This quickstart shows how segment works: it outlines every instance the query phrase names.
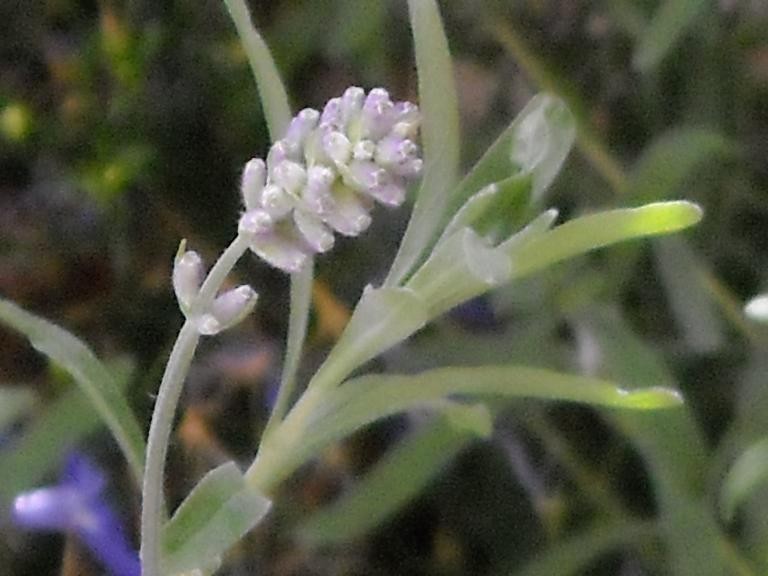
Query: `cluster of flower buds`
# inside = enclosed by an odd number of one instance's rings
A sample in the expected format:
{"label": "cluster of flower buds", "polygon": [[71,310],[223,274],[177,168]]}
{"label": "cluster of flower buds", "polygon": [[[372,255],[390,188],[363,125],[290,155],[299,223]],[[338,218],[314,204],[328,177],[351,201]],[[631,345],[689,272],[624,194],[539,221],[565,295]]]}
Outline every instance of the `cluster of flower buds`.
{"label": "cluster of flower buds", "polygon": [[377,87],[366,94],[362,88],[350,87],[341,97],[330,99],[321,113],[313,109],[305,109],[292,119],[284,138],[274,142],[265,161],[255,158],[246,163],[242,179],[242,193],[245,209],[239,224],[239,232],[249,239],[251,249],[270,264],[290,273],[299,271],[309,256],[327,251],[334,245],[334,231],[346,236],[356,236],[365,230],[371,222],[370,212],[375,202],[394,207],[399,206],[405,199],[407,182],[421,174],[422,162],[415,140],[420,120],[419,108],[408,102],[392,102],[386,90]]}
{"label": "cluster of flower buds", "polygon": [[172,278],[174,289],[180,307],[186,317],[194,319],[199,332],[204,335],[213,335],[233,326],[243,320],[253,309],[258,298],[258,294],[248,285],[242,285],[219,294],[206,310],[198,310],[196,306],[204,275],[204,267],[201,257],[194,251],[185,251],[183,242],[175,261]]}

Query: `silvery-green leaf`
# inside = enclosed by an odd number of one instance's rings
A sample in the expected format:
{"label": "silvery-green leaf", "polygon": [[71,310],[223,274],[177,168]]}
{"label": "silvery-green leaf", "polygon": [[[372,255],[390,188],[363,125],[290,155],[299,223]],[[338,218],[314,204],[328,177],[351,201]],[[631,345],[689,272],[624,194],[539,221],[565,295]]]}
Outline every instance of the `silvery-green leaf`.
{"label": "silvery-green leaf", "polygon": [[520,224],[520,217],[524,214],[530,200],[531,186],[531,180],[529,175],[516,175],[496,183],[490,184],[469,198],[453,217],[443,232],[441,241],[460,229],[466,227],[470,227],[484,237],[490,235],[496,238],[501,238],[505,232],[510,232],[511,228]]}
{"label": "silvery-green leaf", "polygon": [[[575,124],[572,116],[563,102],[554,96],[547,94],[539,94],[530,101],[505,131],[496,140],[452,193],[449,214],[455,213],[472,195],[492,183],[501,181],[521,172],[530,174],[532,178],[532,198],[539,201],[564,161],[572,145],[575,135]],[[542,140],[529,140],[536,135],[544,136]]]}
{"label": "silvery-green leaf", "polygon": [[199,569],[207,570],[216,565],[222,554],[262,520],[272,506],[269,499],[247,486],[239,469],[233,462],[229,462],[207,473],[181,505],[164,528],[162,539],[164,573],[175,574]]}
{"label": "silvery-green leaf", "polygon": [[422,117],[421,130],[424,165],[422,183],[417,195],[411,218],[385,285],[398,286],[422,257],[439,232],[439,225],[444,220],[449,199],[448,192],[457,184],[460,156],[460,135],[457,97],[453,74],[453,66],[437,2],[433,0],[409,0],[409,12],[413,35],[419,87],[419,99]]}
{"label": "silvery-green leaf", "polygon": [[430,317],[438,315],[467,300],[507,281],[511,275],[511,268],[509,260],[503,251],[492,246],[470,228],[464,228],[438,244],[430,257],[408,282],[406,287],[419,295],[428,307]]}
{"label": "silvery-green leaf", "polygon": [[283,137],[291,119],[291,112],[286,91],[274,61],[265,42],[253,25],[247,5],[244,0],[224,0],[245,50],[248,60],[256,81],[264,112],[272,140],[275,141]]}
{"label": "silvery-green leaf", "polygon": [[412,290],[405,288],[383,288],[375,289],[368,285],[360,299],[344,332],[324,364],[320,368],[310,386],[323,382],[323,386],[338,383],[357,367],[405,339],[425,325],[428,319],[426,302]]}
{"label": "silvery-green leaf", "polygon": [[72,377],[92,404],[96,412],[109,428],[123,452],[137,480],[140,481],[143,474],[144,454],[144,440],[141,428],[117,383],[114,372],[104,365],[84,343],[65,330],[47,321],[24,310],[10,301],[0,298],[0,322],[20,332],[28,339],[33,347],[66,370]]}
{"label": "silvery-green leaf", "polygon": [[611,210],[577,218],[557,227],[523,244],[510,253],[514,278],[522,277],[564,260],[589,251],[629,239],[665,234],[684,229],[698,222],[702,216],[702,210],[695,204],[684,201],[675,201],[649,204],[638,208]]}
{"label": "silvery-green leaf", "polygon": [[677,407],[682,401],[678,393],[670,388],[651,387],[635,391],[628,391],[609,381],[558,373],[553,371],[519,366],[454,367],[429,370],[415,375],[367,375],[347,381],[330,395],[322,410],[317,413],[307,433],[307,442],[304,449],[310,454],[329,443],[343,437],[376,420],[418,407],[431,407],[435,401],[451,396],[482,397],[532,398],[576,402],[608,407],[641,410],[651,410]]}

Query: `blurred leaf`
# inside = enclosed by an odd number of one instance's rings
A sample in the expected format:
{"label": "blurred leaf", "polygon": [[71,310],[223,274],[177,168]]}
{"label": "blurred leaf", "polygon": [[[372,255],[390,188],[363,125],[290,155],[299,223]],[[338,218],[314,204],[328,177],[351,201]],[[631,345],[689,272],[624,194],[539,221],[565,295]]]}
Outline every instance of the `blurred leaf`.
{"label": "blurred leaf", "polygon": [[422,181],[408,226],[389,274],[385,282],[385,286],[396,286],[404,279],[417,263],[439,232],[439,226],[446,213],[449,201],[449,192],[457,182],[460,158],[460,136],[457,97],[453,74],[453,66],[438,6],[436,0],[409,0],[409,9],[419,84],[419,97],[422,116],[421,137],[423,146],[424,168]]}
{"label": "blurred leaf", "polygon": [[518,576],[568,576],[586,573],[591,563],[619,548],[635,546],[657,535],[658,528],[652,522],[627,521],[620,524],[595,526],[559,541],[542,550],[520,570],[513,571],[505,569],[499,574]]}
{"label": "blurred leaf", "polygon": [[[37,485],[43,480],[46,474],[59,465],[62,457],[89,433],[97,429],[102,421],[81,389],[74,386],[54,402],[42,409],[25,429],[20,437],[12,440],[0,451],[0,509],[7,510],[13,498],[19,493]],[[128,374],[118,371],[117,386],[121,389],[125,387],[129,381]]]}
{"label": "blurred leaf", "polygon": [[551,184],[570,151],[575,135],[575,121],[566,105],[557,97],[547,94],[539,94],[530,101],[510,125],[489,148],[452,193],[448,216],[452,215],[472,196],[490,184],[504,180],[518,173],[531,174],[531,196],[535,202],[540,200],[544,191]]}
{"label": "blurred leaf", "polygon": [[755,443],[745,450],[729,470],[723,484],[720,495],[720,504],[723,517],[729,521],[733,520],[737,508],[747,501],[756,489],[768,484],[768,437]]}
{"label": "blurred leaf", "polygon": [[721,346],[724,339],[722,322],[711,296],[704,283],[703,268],[704,264],[690,245],[683,238],[671,237],[658,240],[654,244],[656,258],[668,299],[677,324],[688,347],[696,353],[711,353]]}
{"label": "blurred leaf", "polygon": [[208,570],[215,568],[221,555],[261,521],[271,508],[271,501],[245,484],[242,474],[235,463],[229,462],[207,473],[180,506],[163,530],[164,573],[175,574],[199,569]]}
{"label": "blurred leaf", "polygon": [[97,359],[90,349],[70,333],[51,323],[25,311],[11,302],[0,298],[0,321],[23,334],[28,338],[33,347],[66,370],[72,377],[92,404],[97,413],[109,428],[123,452],[138,482],[140,482],[143,474],[144,452],[144,440],[142,430],[125,398],[117,384],[114,372]]}
{"label": "blurred leaf", "polygon": [[256,81],[269,131],[273,141],[280,139],[284,135],[292,116],[287,94],[274,61],[265,42],[253,25],[248,8],[244,0],[224,0],[235,25]]}
{"label": "blurred leaf", "polygon": [[[610,419],[630,438],[647,465],[657,500],[662,532],[670,557],[670,572],[678,576],[722,576],[732,573],[722,552],[722,534],[706,498],[704,482],[707,475],[708,454],[705,441],[688,406],[683,406],[676,410],[636,413],[623,412],[611,414]],[[591,327],[600,347],[602,360],[602,374],[627,384],[636,392],[644,390],[650,382],[663,386],[674,387],[675,382],[660,358],[637,337],[633,334],[620,315],[612,310],[600,310],[590,315],[585,322]]]}
{"label": "blurred leaf", "polygon": [[734,154],[735,149],[732,143],[719,133],[711,130],[698,128],[678,128],[667,131],[660,136],[647,147],[633,169],[629,182],[629,193],[634,202],[647,202],[666,199],[678,194],[683,182],[700,166],[707,162],[728,157]]}
{"label": "blurred leaf", "polygon": [[683,201],[654,203],[637,208],[610,210],[574,219],[526,242],[511,253],[513,278],[522,277],[561,261],[597,248],[603,247],[629,239],[670,233],[686,228],[696,223],[701,219],[702,211],[697,205]]}
{"label": "blurred leaf", "polygon": [[5,428],[12,423],[28,413],[34,405],[36,396],[32,390],[26,387],[10,386],[2,386],[0,389],[0,435],[4,432]]}
{"label": "blurred leaf", "polygon": [[633,59],[634,65],[643,72],[648,72],[656,68],[684,36],[700,13],[713,3],[707,0],[662,0],[656,12],[639,39]]}
{"label": "blurred leaf", "polygon": [[[472,422],[471,426],[456,426],[455,419],[457,413],[441,415],[421,429],[409,435],[391,450],[346,493],[333,503],[310,516],[298,529],[300,536],[311,545],[319,546],[345,542],[365,535],[394,514],[423,491],[426,487],[464,447],[477,437],[470,428],[482,423],[475,414],[466,412],[475,408],[462,406],[462,417],[467,423],[467,417]],[[480,420],[487,422],[489,418],[487,410]]]}

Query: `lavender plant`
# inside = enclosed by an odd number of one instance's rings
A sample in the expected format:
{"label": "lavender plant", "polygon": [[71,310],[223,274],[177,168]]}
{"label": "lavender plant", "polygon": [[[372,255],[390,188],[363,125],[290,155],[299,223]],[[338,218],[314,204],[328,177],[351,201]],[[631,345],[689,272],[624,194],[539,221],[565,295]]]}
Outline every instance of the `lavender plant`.
{"label": "lavender plant", "polygon": [[[575,136],[574,121],[562,101],[545,94],[535,97],[464,178],[459,178],[459,129],[450,55],[435,0],[409,0],[419,80],[420,105],[392,101],[386,90],[351,87],[320,110],[305,109],[291,118],[284,89],[266,46],[252,25],[243,0],[225,0],[252,66],[274,142],[265,158],[246,161],[240,187],[243,209],[234,239],[206,274],[203,259],[182,240],[174,262],[171,282],[185,320],[171,353],[158,392],[145,451],[136,421],[107,370],[80,341],[6,302],[0,302],[0,319],[27,334],[35,346],[65,366],[83,387],[114,434],[142,484],[141,561],[143,576],[214,573],[224,552],[265,517],[277,486],[331,443],[376,420],[417,407],[431,410],[482,437],[491,433],[492,414],[481,400],[486,397],[525,397],[578,402],[614,408],[657,409],[679,405],[681,398],[673,389],[651,386],[630,391],[610,382],[522,366],[446,367],[413,375],[366,374],[350,377],[370,360],[408,338],[438,316],[472,298],[582,253],[629,239],[671,233],[695,224],[702,217],[698,207],[688,202],[669,202],[590,214],[554,227],[558,211],[542,209],[546,192],[566,158]],[[221,333],[246,318],[258,305],[258,293],[247,284],[222,292],[222,285],[239,260],[249,251],[291,276],[291,304],[288,339],[280,391],[252,463],[244,471],[232,461],[209,472],[169,518],[163,496],[164,468],[176,405],[200,338]],[[306,330],[314,257],[331,251],[337,234],[353,237],[366,232],[377,206],[400,207],[419,178],[410,222],[383,286],[366,285],[343,334],[296,400],[297,371]]]}

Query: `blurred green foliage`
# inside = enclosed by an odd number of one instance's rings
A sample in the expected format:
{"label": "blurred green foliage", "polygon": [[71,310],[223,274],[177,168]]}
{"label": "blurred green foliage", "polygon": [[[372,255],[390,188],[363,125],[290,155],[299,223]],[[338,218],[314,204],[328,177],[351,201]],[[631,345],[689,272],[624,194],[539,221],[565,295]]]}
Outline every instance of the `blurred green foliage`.
{"label": "blurred green foliage", "polygon": [[[401,467],[398,475],[373,464],[408,429],[424,426],[418,415],[393,420],[361,433],[286,487],[269,522],[231,554],[222,574],[258,569],[267,574],[618,574],[762,574],[768,571],[768,484],[755,457],[768,431],[768,332],[742,315],[742,303],[768,286],[768,9],[763,2],[680,0],[485,0],[441,2],[459,87],[464,165],[471,165],[536,91],[546,90],[563,97],[576,118],[578,146],[543,205],[559,207],[566,216],[663,199],[695,199],[706,211],[702,225],[673,242],[627,247],[576,262],[495,292],[487,299],[443,319],[377,362],[395,372],[416,371],[444,364],[519,363],[609,376],[642,386],[676,382],[688,401],[684,415],[604,417],[584,408],[501,403],[493,438],[472,443],[422,428],[416,440],[436,438],[434,445],[400,446],[387,461]],[[234,230],[238,208],[237,181],[243,162],[268,148],[267,130],[244,55],[221,3],[50,0],[0,5],[0,294],[59,321],[93,344],[100,356],[131,355],[138,366],[126,394],[146,423],[158,373],[178,321],[169,286],[170,263],[180,235],[215,253]],[[412,98],[417,90],[405,2],[390,0],[283,0],[249,3],[286,79],[294,106],[317,106],[349,85],[387,86],[399,98]],[[242,387],[235,369],[220,360],[213,378],[204,358],[193,377],[182,422],[205,422],[203,449],[184,435],[171,461],[171,492],[179,499],[194,476],[224,454],[250,455],[263,418],[269,373],[255,372]],[[94,429],[95,419],[13,335],[0,333],[0,380],[28,383],[38,398],[33,419],[23,410],[7,433],[53,446],[46,438],[75,441]],[[380,283],[404,229],[406,209],[380,217],[366,236],[317,261],[318,278],[349,306],[367,282]],[[332,509],[310,516],[369,470],[374,499],[378,477],[399,476],[404,484],[381,500],[405,507],[375,514],[389,519],[375,528],[365,521],[351,539],[319,551],[295,536],[294,527],[333,525]],[[243,345],[277,346],[283,339],[288,298],[286,280],[255,261],[246,269],[264,303],[252,325],[208,353],[237,358]],[[43,548],[18,546],[19,535],[4,524],[0,563],[11,574],[57,574],[57,561],[42,565],[34,553],[59,557],[60,541],[47,540]],[[406,451],[435,463],[434,474],[416,473]],[[335,507],[361,518],[359,493]],[[316,338],[307,356],[309,369],[326,347]],[[88,445],[105,452],[105,435],[89,435]],[[29,482],[40,482],[46,470],[28,468]],[[51,474],[57,454],[42,451]],[[123,507],[135,507],[135,497],[124,495]],[[418,496],[407,484],[427,487]]]}

